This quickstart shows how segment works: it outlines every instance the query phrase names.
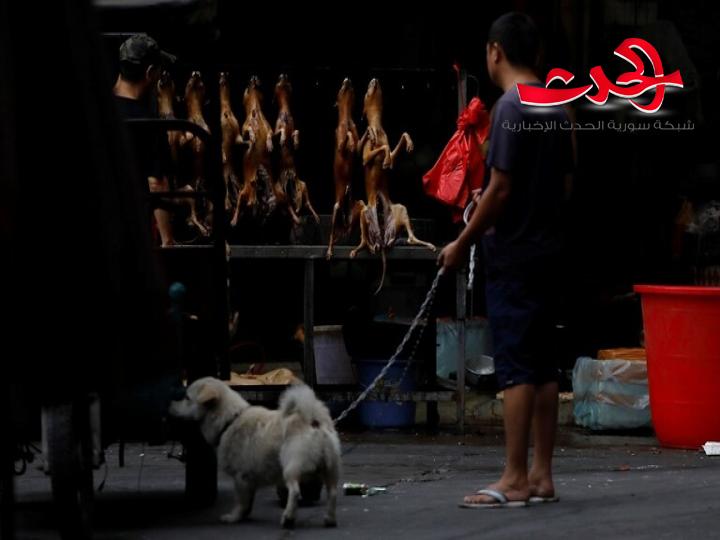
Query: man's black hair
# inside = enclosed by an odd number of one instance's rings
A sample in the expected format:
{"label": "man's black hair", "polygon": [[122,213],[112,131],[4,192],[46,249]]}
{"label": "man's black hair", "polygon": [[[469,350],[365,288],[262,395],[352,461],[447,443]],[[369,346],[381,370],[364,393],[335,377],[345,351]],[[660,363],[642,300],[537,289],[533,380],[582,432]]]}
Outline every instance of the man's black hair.
{"label": "man's black hair", "polygon": [[499,43],[509,63],[517,67],[535,68],[537,63],[540,50],[540,36],[537,27],[532,19],[527,14],[512,12],[503,15],[494,21],[490,28],[488,39],[488,43]]}
{"label": "man's black hair", "polygon": [[156,41],[151,37],[146,34],[134,34],[124,41],[119,50],[120,72],[123,79],[133,82],[138,82],[142,81],[149,66],[158,66],[165,64],[173,63],[176,58],[172,55],[160,49]]}
{"label": "man's black hair", "polygon": [[120,74],[123,80],[130,82],[136,83],[141,81],[145,78],[145,74],[150,64],[139,64],[125,61],[121,61],[119,67]]}

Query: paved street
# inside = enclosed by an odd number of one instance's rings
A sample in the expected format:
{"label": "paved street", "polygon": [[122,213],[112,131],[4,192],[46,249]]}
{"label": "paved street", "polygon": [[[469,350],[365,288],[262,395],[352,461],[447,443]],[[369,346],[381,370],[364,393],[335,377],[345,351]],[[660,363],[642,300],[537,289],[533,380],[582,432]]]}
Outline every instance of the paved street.
{"label": "paved street", "polygon": [[[431,437],[409,434],[355,435],[344,440],[344,480],[388,487],[388,492],[370,497],[341,496],[338,511],[339,529],[322,529],[323,505],[300,509],[296,531],[282,531],[279,525],[281,511],[273,488],[260,492],[256,500],[251,522],[227,526],[216,521],[231,502],[232,490],[227,478],[221,478],[219,499],[213,507],[201,510],[188,509],[183,500],[184,473],[182,463],[165,458],[169,446],[147,447],[141,470],[141,446],[129,446],[125,469],[117,468],[117,447],[110,447],[107,482],[95,505],[97,537],[103,539],[212,539],[249,538],[266,539],[289,538],[384,538],[441,539],[474,538],[510,539],[527,538],[720,538],[720,458],[706,457],[702,452],[659,449],[653,438],[589,437],[573,431],[562,434],[556,456],[557,486],[562,502],[517,509],[485,510],[461,510],[457,505],[463,495],[494,480],[502,463],[502,449],[497,435],[459,437],[446,435]],[[52,525],[49,481],[40,472],[32,471],[18,480],[19,538],[55,538],[50,529]],[[104,471],[97,471],[96,484],[101,480]]]}

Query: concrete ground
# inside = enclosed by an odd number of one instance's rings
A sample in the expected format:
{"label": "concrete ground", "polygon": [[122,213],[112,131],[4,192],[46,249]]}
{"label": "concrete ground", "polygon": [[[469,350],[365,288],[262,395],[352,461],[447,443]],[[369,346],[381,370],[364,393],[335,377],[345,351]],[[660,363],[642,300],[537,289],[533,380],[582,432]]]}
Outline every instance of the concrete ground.
{"label": "concrete ground", "polygon": [[[322,529],[323,505],[300,508],[295,531],[283,531],[279,525],[280,511],[274,489],[267,488],[258,494],[251,521],[235,525],[223,525],[216,520],[232,502],[231,482],[221,476],[218,501],[213,507],[195,511],[184,504],[184,465],[165,456],[170,447],[143,447],[132,444],[127,450],[125,468],[117,468],[117,447],[109,447],[107,481],[95,504],[97,539],[127,539],[322,538],[408,538],[419,539],[492,538],[500,539],[535,538],[720,538],[720,458],[707,458],[702,452],[660,449],[653,438],[590,436],[566,428],[561,435],[556,454],[556,483],[561,502],[517,509],[471,510],[457,508],[462,496],[496,479],[503,460],[500,436],[491,432],[480,436],[422,435],[395,433],[353,435],[344,437],[344,480],[388,487],[387,493],[368,497],[340,496],[337,529]],[[53,539],[49,479],[31,466],[31,470],[17,480],[19,539]],[[102,480],[103,470],[95,472],[96,485]]]}

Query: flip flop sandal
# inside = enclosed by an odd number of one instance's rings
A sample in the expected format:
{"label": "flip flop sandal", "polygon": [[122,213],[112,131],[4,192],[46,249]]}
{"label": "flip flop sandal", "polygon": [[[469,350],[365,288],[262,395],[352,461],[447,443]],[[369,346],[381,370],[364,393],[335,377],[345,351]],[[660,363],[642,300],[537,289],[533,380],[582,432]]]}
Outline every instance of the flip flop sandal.
{"label": "flip flop sandal", "polygon": [[531,496],[528,501],[529,504],[537,504],[550,503],[559,502],[559,497],[557,496],[546,497],[538,496]]}
{"label": "flip flop sandal", "polygon": [[483,489],[476,492],[477,495],[485,495],[495,500],[495,502],[481,503],[460,503],[458,507],[470,509],[493,508],[512,508],[525,507],[528,505],[527,501],[509,501],[503,493],[496,490],[488,489]]}

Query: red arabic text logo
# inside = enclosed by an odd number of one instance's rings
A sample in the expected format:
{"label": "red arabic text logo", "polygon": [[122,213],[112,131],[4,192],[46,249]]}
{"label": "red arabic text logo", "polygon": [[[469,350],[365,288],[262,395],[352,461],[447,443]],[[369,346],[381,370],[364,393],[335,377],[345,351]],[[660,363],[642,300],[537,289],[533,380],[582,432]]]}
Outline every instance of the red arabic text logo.
{"label": "red arabic text logo", "polygon": [[[538,106],[555,106],[570,102],[583,96],[597,105],[605,104],[610,94],[630,100],[631,104],[640,111],[647,113],[657,112],[663,103],[666,86],[683,87],[683,82],[679,70],[668,75],[664,74],[661,59],[656,49],[648,42],[639,38],[628,38],[615,49],[614,54],[631,64],[636,70],[621,74],[614,83],[609,80],[600,66],[593,67],[590,71],[590,77],[597,89],[596,93],[592,95],[587,94],[594,86],[590,84],[574,88],[547,88],[553,81],[560,80],[567,85],[574,79],[574,74],[561,68],[553,68],[547,75],[545,88],[522,84],[517,85],[520,99],[523,104]],[[654,98],[647,105],[631,100],[656,87]],[[651,76],[645,75],[643,60],[634,50],[642,52],[649,60],[654,72]]]}

